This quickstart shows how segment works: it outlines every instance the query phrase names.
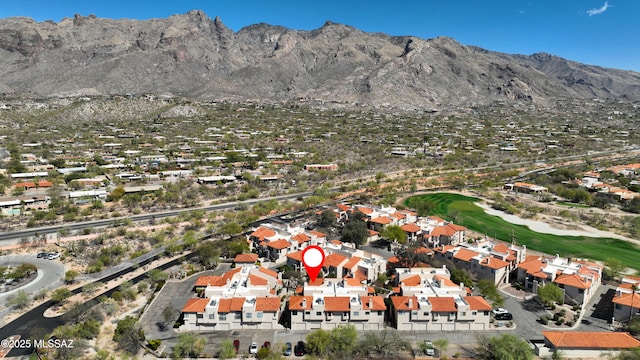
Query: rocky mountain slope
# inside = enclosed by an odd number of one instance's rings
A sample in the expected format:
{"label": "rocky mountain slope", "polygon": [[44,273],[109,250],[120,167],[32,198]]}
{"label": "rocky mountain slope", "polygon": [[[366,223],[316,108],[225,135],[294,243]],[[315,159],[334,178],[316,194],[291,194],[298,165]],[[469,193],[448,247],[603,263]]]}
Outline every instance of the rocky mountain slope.
{"label": "rocky mountain slope", "polygon": [[314,31],[301,31],[258,23],[233,33],[219,18],[212,19],[200,11],[192,11],[186,14],[151,20],[115,20],[78,16],[58,22],[36,22],[28,18],[0,18],[0,93],[39,96],[54,96],[144,93],[167,94],[205,99],[221,99],[283,101],[306,99],[411,109],[432,108],[441,105],[487,104],[497,101],[543,102],[557,98],[595,98],[640,101],[640,74],[580,64],[546,54],[527,56],[502,54],[460,44],[452,39],[444,37],[426,40],[414,37],[366,33],[351,27],[329,22]]}

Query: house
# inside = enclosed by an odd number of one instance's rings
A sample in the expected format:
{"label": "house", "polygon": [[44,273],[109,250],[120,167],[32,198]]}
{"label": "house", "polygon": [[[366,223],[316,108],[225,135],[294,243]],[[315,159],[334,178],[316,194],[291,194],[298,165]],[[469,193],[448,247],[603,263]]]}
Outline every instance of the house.
{"label": "house", "polygon": [[544,338],[544,343],[534,342],[535,350],[536,354],[540,357],[544,357],[551,356],[554,351],[561,351],[565,358],[602,358],[606,355],[615,356],[623,349],[630,349],[640,347],[640,342],[628,333],[620,332],[581,332],[545,331],[541,331]]}
{"label": "house", "polygon": [[50,199],[48,196],[42,195],[29,196],[28,194],[23,196],[11,197],[6,197],[0,198],[0,212],[2,215],[13,216],[22,214],[25,210],[43,210],[49,208]]}
{"label": "house", "polygon": [[185,331],[200,330],[268,329],[278,329],[283,328],[278,323],[280,315],[280,299],[276,294],[281,287],[282,283],[278,273],[262,267],[254,266],[236,268],[220,276],[202,276],[197,279],[194,288],[200,291],[201,297],[194,297],[188,300],[182,310],[184,322],[180,329]]}
{"label": "house", "polygon": [[528,193],[534,193],[538,194],[547,192],[549,190],[545,187],[541,186],[524,182],[517,182],[513,183],[509,183],[505,184],[504,189],[513,191],[517,192]]}
{"label": "house", "polygon": [[253,266],[258,260],[258,255],[256,254],[237,254],[234,259],[234,264],[239,267]]}
{"label": "house", "polygon": [[449,262],[455,267],[466,271],[472,274],[477,280],[488,280],[497,285],[509,283],[509,274],[512,266],[510,262],[504,260],[489,253],[481,252],[462,246],[457,246],[447,245],[445,246],[437,247],[433,249],[434,254],[434,258]]}
{"label": "house", "polygon": [[637,316],[640,312],[640,277],[628,276],[624,276],[621,281],[621,285],[617,287],[616,292],[612,301],[614,305],[613,317],[613,321],[622,322],[628,322],[632,316]]}
{"label": "house", "polygon": [[583,260],[571,260],[557,256],[551,259],[540,256],[528,256],[526,260],[519,264],[517,268],[517,281],[524,284],[526,289],[536,293],[538,288],[550,282],[555,284],[565,291],[565,301],[572,302],[582,305],[588,302],[601,284],[602,276],[603,266],[595,263]]}
{"label": "house", "polygon": [[449,222],[442,222],[441,224],[427,230],[424,236],[425,243],[430,247],[434,248],[443,245],[456,245],[464,242],[464,239],[466,228]]}
{"label": "house", "polygon": [[277,264],[284,264],[287,260],[287,255],[301,250],[310,245],[318,245],[322,246],[326,241],[326,234],[313,230],[307,230],[301,227],[285,225],[280,225],[272,223],[263,223],[248,235],[248,240],[254,250],[255,249],[259,256],[267,258]]}
{"label": "house", "polygon": [[290,325],[292,330],[332,329],[342,324],[348,323],[360,330],[384,330],[384,315],[386,308],[383,296],[370,296],[369,287],[351,279],[318,279],[311,284],[305,283],[302,295],[291,296],[287,305],[290,316]]}
{"label": "house", "polygon": [[390,315],[392,323],[398,330],[417,331],[487,330],[490,326],[490,315],[492,308],[481,296],[468,296],[468,291],[464,284],[456,285],[450,279],[450,273],[444,265],[442,268],[396,268],[395,278],[399,287],[399,296],[390,296],[391,304]]}
{"label": "house", "polygon": [[336,171],[338,170],[338,166],[339,165],[331,163],[333,164],[306,164],[304,165],[304,169],[308,171],[323,171],[321,170],[328,171]]}

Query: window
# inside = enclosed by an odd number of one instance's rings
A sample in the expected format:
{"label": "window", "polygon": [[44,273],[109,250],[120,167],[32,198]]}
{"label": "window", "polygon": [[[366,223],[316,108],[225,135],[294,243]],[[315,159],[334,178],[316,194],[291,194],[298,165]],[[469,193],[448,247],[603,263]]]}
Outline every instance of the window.
{"label": "window", "polygon": [[370,315],[370,313],[371,312],[367,311],[365,313],[366,316]]}
{"label": "window", "polygon": [[234,318],[236,319],[240,319],[242,318],[242,314],[238,312],[234,313]]}
{"label": "window", "polygon": [[429,312],[425,312],[424,311],[423,316],[428,316],[429,314]]}
{"label": "window", "polygon": [[198,313],[197,316],[198,319],[203,319],[204,318],[204,314]]}
{"label": "window", "polygon": [[246,313],[245,316],[245,318],[249,319],[252,318],[252,313]]}
{"label": "window", "polygon": [[471,315],[472,314],[473,315],[477,315],[477,311],[472,311]]}
{"label": "window", "polygon": [[620,304],[615,304],[615,309],[617,310],[621,310],[621,308],[622,308]]}
{"label": "window", "polygon": [[259,319],[263,318],[263,314],[262,312],[258,312],[256,315],[257,318]]}
{"label": "window", "polygon": [[353,314],[355,316],[359,316],[359,311],[354,311]]}
{"label": "window", "polygon": [[316,312],[317,317],[318,316],[321,316],[322,314],[322,312]]}
{"label": "window", "polygon": [[310,315],[310,311],[305,311],[305,315]]}
{"label": "window", "polygon": [[219,320],[226,320],[226,314],[220,314],[219,316]]}
{"label": "window", "polygon": [[583,289],[579,289],[578,292],[579,294],[583,294],[584,292],[584,290]]}
{"label": "window", "polygon": [[209,319],[212,320],[214,319],[214,314],[209,314]]}
{"label": "window", "polygon": [[297,315],[297,311],[292,311],[292,315],[296,316]]}
{"label": "window", "polygon": [[379,311],[376,313],[380,316],[383,315],[383,311]]}
{"label": "window", "polygon": [[461,316],[462,314],[462,316],[466,316],[466,312],[462,312]]}

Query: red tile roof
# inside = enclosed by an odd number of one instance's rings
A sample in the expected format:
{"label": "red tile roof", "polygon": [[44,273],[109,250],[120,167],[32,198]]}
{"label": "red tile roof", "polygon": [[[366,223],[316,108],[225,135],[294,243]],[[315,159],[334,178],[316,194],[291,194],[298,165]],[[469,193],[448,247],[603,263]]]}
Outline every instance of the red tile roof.
{"label": "red tile roof", "polygon": [[480,255],[476,252],[465,248],[461,248],[455,253],[454,258],[456,259],[468,262],[470,262],[472,258],[478,255]]}
{"label": "red tile roof", "polygon": [[349,259],[349,260],[343,267],[350,270],[354,268],[361,259],[361,258],[357,256],[354,256]]}
{"label": "red tile roof", "polygon": [[479,263],[482,265],[488,267],[492,269],[498,269],[510,266],[508,262],[507,262],[494,257],[486,257]]}
{"label": "red tile roof", "polygon": [[[418,309],[418,304],[417,297],[415,296],[391,296],[390,298],[392,301],[394,308],[399,311],[416,310]],[[411,306],[409,306],[409,300],[410,298],[412,302]]]}
{"label": "red tile roof", "polygon": [[532,275],[539,272],[546,267],[546,265],[542,260],[540,257],[534,256],[528,256],[527,259],[519,264],[518,267],[526,271],[527,273]]}
{"label": "red tile roof", "polygon": [[389,263],[398,263],[400,261],[398,257],[397,256],[393,256],[391,257],[386,261]]}
{"label": "red tile roof", "polygon": [[402,286],[417,286],[421,284],[422,280],[420,276],[418,275],[413,275],[402,280],[401,283]]}
{"label": "red tile roof", "polygon": [[492,307],[483,297],[479,296],[468,296],[463,299],[470,305],[470,310],[481,311],[491,311]]}
{"label": "red tile roof", "polygon": [[327,234],[314,230],[309,231],[309,233],[319,238],[324,238],[328,235]]}
{"label": "red tile roof", "polygon": [[300,233],[292,237],[292,240],[294,240],[298,242],[298,244],[302,244],[303,243],[308,242],[312,239],[309,236],[303,233]]}
{"label": "red tile roof", "polygon": [[496,244],[493,248],[493,250],[500,253],[505,254],[510,252],[509,246],[503,243],[498,243],[500,244]]}
{"label": "red tile roof", "polygon": [[38,187],[52,187],[53,185],[53,183],[49,181],[45,180],[41,180],[37,183]]}
{"label": "red tile roof", "polygon": [[355,278],[346,278],[344,280],[348,286],[356,287],[360,287],[364,284],[362,284],[362,280]]}
{"label": "red tile roof", "polygon": [[575,273],[573,274],[564,274],[559,276],[555,279],[554,283],[558,284],[562,284],[566,286],[569,286],[581,289],[586,289],[590,287],[591,281],[587,280]]}
{"label": "red tile roof", "polygon": [[281,250],[290,247],[291,245],[288,241],[284,239],[279,239],[281,240],[272,241],[267,243],[266,246],[277,250]]}
{"label": "red tile roof", "polygon": [[411,233],[416,233],[421,231],[421,229],[417,224],[413,223],[407,223],[409,224],[402,225],[401,228],[403,231]]}
{"label": "red tile roof", "polygon": [[251,274],[248,276],[249,284],[259,286],[268,285],[268,281],[265,279],[256,275]]}
{"label": "red tile roof", "polygon": [[350,297],[346,296],[336,297],[327,296],[329,297],[324,297],[324,306],[325,312],[346,312],[350,310]]}
{"label": "red tile roof", "polygon": [[261,266],[261,267],[258,268],[259,271],[268,275],[272,277],[277,279],[278,278],[278,274],[277,272],[266,268]]}
{"label": "red tile roof", "polygon": [[337,204],[338,209],[344,212],[349,211],[351,207],[349,205],[343,204]]}
{"label": "red tile roof", "polygon": [[258,297],[260,298],[256,298],[256,311],[277,312],[280,308],[280,298],[278,297]]}
{"label": "red tile roof", "polygon": [[[378,311],[382,311],[386,310],[386,306],[384,302],[384,298],[381,296],[362,296],[360,297],[362,304],[364,310]],[[369,303],[370,299],[372,301],[372,305],[373,306],[369,307]]]}
{"label": "red tile roof", "polygon": [[368,215],[373,213],[373,209],[364,207],[357,207],[357,210],[363,213]]}
{"label": "red tile roof", "polygon": [[196,281],[194,285],[194,287],[204,287],[204,286],[216,284],[221,277],[222,276],[200,276]]}
{"label": "red tile roof", "polygon": [[21,187],[28,188],[32,188],[36,186],[37,185],[33,182],[18,182],[20,183],[16,183],[15,186],[17,188]]}
{"label": "red tile roof", "polygon": [[622,305],[632,307],[637,309],[640,308],[640,294],[636,293],[635,294],[631,293],[624,293],[619,296],[614,297],[612,301],[613,303]]}
{"label": "red tile roof", "polygon": [[432,312],[457,312],[457,308],[453,297],[428,297],[429,302],[432,304]]}
{"label": "red tile roof", "polygon": [[340,254],[334,253],[333,253],[326,256],[325,261],[323,265],[323,267],[338,267],[345,259],[346,261],[346,256]]}
{"label": "red tile roof", "polygon": [[290,258],[298,262],[302,262],[302,252],[300,251],[295,251],[297,252],[293,252],[286,255],[287,258]]}
{"label": "red tile roof", "polygon": [[191,313],[204,312],[206,305],[209,303],[210,299],[206,298],[190,298],[185,305],[182,310],[183,313]]}
{"label": "red tile roof", "polygon": [[263,227],[260,227],[257,229],[252,233],[249,235],[252,237],[258,238],[260,240],[264,240],[266,236],[267,237],[272,237],[276,235],[275,231],[271,229]]}
{"label": "red tile roof", "polygon": [[378,232],[374,230],[368,229],[368,233],[370,237],[372,236],[379,235],[379,232]]}
{"label": "red tile roof", "polygon": [[386,216],[381,216],[371,220],[372,223],[376,223],[380,224],[385,225],[391,224],[393,221],[392,219]]}
{"label": "red tile roof", "polygon": [[543,336],[556,348],[577,349],[618,349],[640,347],[640,342],[628,333],[618,332],[572,332],[550,331],[542,331]]}
{"label": "red tile roof", "polygon": [[451,280],[447,278],[437,275],[433,277],[435,278],[434,279],[439,282],[442,282],[444,286],[449,287],[458,287],[458,285],[456,284]]}
{"label": "red tile roof", "polygon": [[237,254],[234,259],[235,264],[236,263],[255,263],[258,259],[258,255],[256,254]]}

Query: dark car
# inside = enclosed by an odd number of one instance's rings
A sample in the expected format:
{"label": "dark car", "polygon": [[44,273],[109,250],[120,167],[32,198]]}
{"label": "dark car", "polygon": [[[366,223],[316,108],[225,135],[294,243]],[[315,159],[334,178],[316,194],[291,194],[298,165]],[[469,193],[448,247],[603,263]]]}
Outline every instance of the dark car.
{"label": "dark car", "polygon": [[238,353],[240,345],[240,341],[237,339],[236,339],[233,341],[233,345],[235,349],[236,354]]}
{"label": "dark car", "polygon": [[271,345],[272,344],[268,341],[265,341],[262,346],[264,348],[270,349]]}
{"label": "dark car", "polygon": [[513,319],[513,315],[510,313],[499,313],[501,314],[496,314],[495,317],[496,320],[511,320]]}
{"label": "dark car", "polygon": [[49,254],[44,252],[39,253],[37,254],[37,258],[47,258]]}
{"label": "dark car", "polygon": [[299,341],[295,347],[294,348],[294,352],[295,356],[304,356],[306,352],[305,349],[305,344],[303,341]]}
{"label": "dark car", "polygon": [[283,355],[286,356],[290,356],[292,353],[292,344],[290,342],[286,342],[285,347],[283,351]]}

